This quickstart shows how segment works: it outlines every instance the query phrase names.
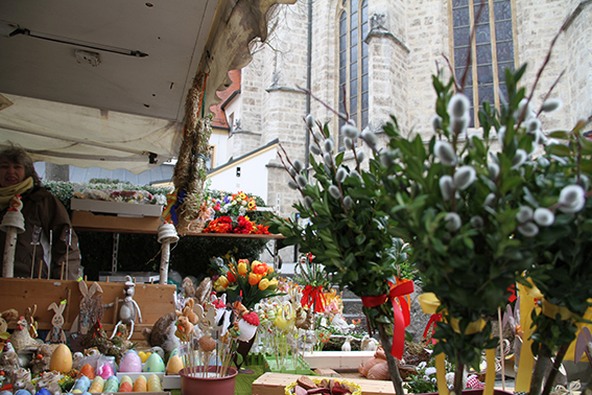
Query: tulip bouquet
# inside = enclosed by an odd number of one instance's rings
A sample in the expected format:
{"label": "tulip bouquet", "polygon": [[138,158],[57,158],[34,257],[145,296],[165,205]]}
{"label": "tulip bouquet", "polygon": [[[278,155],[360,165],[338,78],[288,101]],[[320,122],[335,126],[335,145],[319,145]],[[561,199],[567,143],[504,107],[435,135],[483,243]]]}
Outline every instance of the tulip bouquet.
{"label": "tulip bouquet", "polygon": [[229,302],[240,301],[246,308],[252,309],[260,300],[282,294],[277,292],[278,282],[277,274],[272,266],[257,260],[251,262],[247,259],[239,259],[236,261],[232,257],[225,262],[223,258],[217,258],[213,260],[216,271],[221,274],[214,281],[214,288],[217,292],[226,294]]}

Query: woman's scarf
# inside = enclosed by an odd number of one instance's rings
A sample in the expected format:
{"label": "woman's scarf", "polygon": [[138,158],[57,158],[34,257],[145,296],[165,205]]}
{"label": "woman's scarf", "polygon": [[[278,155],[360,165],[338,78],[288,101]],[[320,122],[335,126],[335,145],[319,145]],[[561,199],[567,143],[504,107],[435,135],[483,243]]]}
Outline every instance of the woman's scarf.
{"label": "woman's scarf", "polygon": [[34,186],[32,177],[28,177],[20,183],[10,186],[4,187],[0,187],[0,210],[4,210],[8,207],[10,199],[19,193],[21,195],[30,189]]}

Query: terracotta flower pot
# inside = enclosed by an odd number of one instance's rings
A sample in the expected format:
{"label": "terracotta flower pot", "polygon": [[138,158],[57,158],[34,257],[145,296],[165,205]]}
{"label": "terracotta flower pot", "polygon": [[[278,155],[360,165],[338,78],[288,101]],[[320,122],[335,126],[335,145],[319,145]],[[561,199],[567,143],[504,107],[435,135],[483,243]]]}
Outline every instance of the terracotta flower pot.
{"label": "terracotta flower pot", "polygon": [[179,373],[181,380],[181,395],[205,394],[228,395],[234,395],[235,387],[235,380],[238,370],[229,366],[227,375],[220,377],[216,372],[217,366],[209,366],[206,376],[204,374],[202,365],[196,369],[190,370],[186,368],[182,369]]}

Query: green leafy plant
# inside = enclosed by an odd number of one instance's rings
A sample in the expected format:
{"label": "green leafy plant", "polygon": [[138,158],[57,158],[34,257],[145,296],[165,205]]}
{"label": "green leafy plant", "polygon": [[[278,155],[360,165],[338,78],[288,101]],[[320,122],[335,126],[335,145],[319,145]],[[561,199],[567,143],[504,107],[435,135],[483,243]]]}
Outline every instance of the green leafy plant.
{"label": "green leafy plant", "polygon": [[[298,244],[302,252],[312,254],[334,283],[362,297],[364,304],[364,310],[371,328],[378,330],[384,350],[391,350],[392,341],[390,336],[393,326],[393,300],[389,295],[394,287],[404,284],[408,291],[412,282],[401,277],[403,273],[401,266],[407,259],[409,246],[393,236],[393,222],[379,202],[383,198],[381,186],[383,169],[379,162],[366,160],[367,151],[376,149],[377,138],[373,133],[359,130],[349,123],[345,124],[341,131],[347,136],[344,151],[338,151],[328,126],[315,121],[310,114],[306,120],[311,138],[310,169],[306,169],[299,160],[292,161],[282,147],[280,154],[284,166],[291,176],[290,186],[300,192],[302,200],[294,206],[298,210],[301,220],[274,218],[270,230],[286,236],[285,244]],[[397,394],[403,394],[402,382],[394,357],[388,352],[389,369]],[[404,328],[402,323],[395,328],[404,339]]]}

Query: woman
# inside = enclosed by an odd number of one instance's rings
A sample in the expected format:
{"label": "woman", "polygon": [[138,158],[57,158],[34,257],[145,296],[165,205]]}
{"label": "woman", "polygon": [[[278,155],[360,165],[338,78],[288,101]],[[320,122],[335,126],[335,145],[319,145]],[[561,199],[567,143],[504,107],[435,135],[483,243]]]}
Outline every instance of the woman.
{"label": "woman", "polygon": [[[23,205],[21,211],[25,220],[25,232],[18,235],[14,260],[14,277],[48,278],[48,269],[52,278],[76,279],[81,275],[80,256],[77,237],[72,228],[68,213],[60,201],[44,188],[34,168],[32,159],[22,148],[12,147],[0,152],[0,223],[8,209],[11,199],[16,195],[20,195]],[[4,252],[6,233],[0,231],[0,257],[4,257]],[[67,262],[68,273],[65,272]]]}

